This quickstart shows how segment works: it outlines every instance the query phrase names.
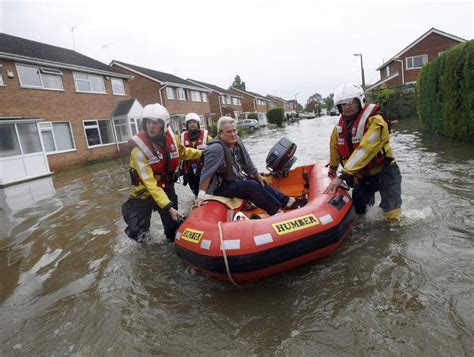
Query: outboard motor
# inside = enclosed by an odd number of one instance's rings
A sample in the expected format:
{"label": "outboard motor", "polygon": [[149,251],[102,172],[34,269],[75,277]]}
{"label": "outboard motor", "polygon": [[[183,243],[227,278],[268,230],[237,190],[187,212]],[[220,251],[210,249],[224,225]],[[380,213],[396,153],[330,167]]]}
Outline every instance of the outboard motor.
{"label": "outboard motor", "polygon": [[272,176],[278,177],[282,176],[287,177],[290,169],[297,159],[294,155],[298,146],[283,136],[272,148],[268,154],[266,160],[267,169],[269,170]]}

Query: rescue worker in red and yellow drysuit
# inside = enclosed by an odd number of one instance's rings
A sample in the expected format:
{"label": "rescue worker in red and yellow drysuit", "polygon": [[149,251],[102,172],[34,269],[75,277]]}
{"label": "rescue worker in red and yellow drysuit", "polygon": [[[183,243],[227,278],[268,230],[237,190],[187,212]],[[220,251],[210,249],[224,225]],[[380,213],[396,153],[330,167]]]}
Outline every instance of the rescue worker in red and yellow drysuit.
{"label": "rescue worker in red and yellow drysuit", "polygon": [[[207,145],[212,139],[207,130],[200,127],[201,121],[197,113],[188,113],[185,117],[185,122],[186,130],[181,133],[181,141],[185,147],[196,148],[203,151]],[[199,190],[200,175],[203,164],[203,160],[189,160],[181,162],[182,167],[183,181],[184,185],[188,184],[195,196],[197,197]]]}
{"label": "rescue worker in red and yellow drysuit", "polygon": [[181,160],[194,160],[200,158],[203,151],[184,147],[177,136],[168,125],[170,116],[166,108],[158,104],[145,105],[141,116],[143,129],[130,140],[131,147],[130,168],[131,177],[134,187],[129,198],[122,206],[122,213],[127,226],[125,232],[131,239],[142,242],[149,237],[150,223],[152,211],[159,211],[165,234],[167,241],[174,241],[175,233],[184,215],[178,210],[178,200],[175,190],[174,185],[178,175],[178,171]]}
{"label": "rescue worker in red and yellow drysuit", "polygon": [[[392,149],[389,143],[390,133],[389,125],[382,115],[378,105],[367,103],[363,89],[357,85],[350,83],[338,87],[334,94],[334,101],[341,114],[339,121],[332,132],[330,140],[330,161],[329,176],[335,177],[326,189],[324,193],[334,193],[344,180],[353,188],[352,195],[354,206],[357,214],[365,214],[367,206],[373,205],[375,200],[375,192],[379,191],[381,198],[380,206],[388,220],[398,220],[401,212],[401,174],[398,166],[395,161]],[[341,162],[343,168],[336,178],[338,167]]]}

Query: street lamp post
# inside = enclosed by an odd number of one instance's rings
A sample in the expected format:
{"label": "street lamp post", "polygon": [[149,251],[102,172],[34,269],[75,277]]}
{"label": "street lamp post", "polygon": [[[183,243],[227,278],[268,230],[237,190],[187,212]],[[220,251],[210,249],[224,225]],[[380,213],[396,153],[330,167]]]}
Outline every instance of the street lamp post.
{"label": "street lamp post", "polygon": [[363,57],[361,53],[354,53],[354,56],[360,57],[361,68],[362,82],[362,86],[365,90],[365,79],[363,63]]}

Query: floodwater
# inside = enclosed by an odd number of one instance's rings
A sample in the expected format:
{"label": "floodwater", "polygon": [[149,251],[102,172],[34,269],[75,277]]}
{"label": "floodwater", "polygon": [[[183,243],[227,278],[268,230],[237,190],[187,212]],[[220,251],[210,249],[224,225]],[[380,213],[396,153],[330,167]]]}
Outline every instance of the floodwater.
{"label": "floodwater", "polygon": [[[379,207],[373,207],[365,217],[357,218],[354,230],[333,255],[295,270],[250,283],[240,288],[196,272],[176,257],[173,244],[165,243],[158,214],[154,216],[152,241],[142,246],[125,237],[119,206],[127,197],[129,186],[126,162],[115,162],[108,166],[67,173],[0,190],[0,356],[35,355],[85,356],[94,355],[126,356],[145,355],[271,355],[448,356],[474,356],[474,273],[473,146],[428,136],[420,130],[415,120],[400,121],[393,134],[392,143],[403,177],[403,214],[400,227],[386,225]],[[294,124],[283,129],[262,129],[244,139],[258,167],[263,171],[266,154],[279,137],[284,135],[298,143],[296,166],[328,158],[328,137],[337,117],[323,117]],[[182,210],[189,210],[192,198],[189,188],[178,185],[178,192]]]}

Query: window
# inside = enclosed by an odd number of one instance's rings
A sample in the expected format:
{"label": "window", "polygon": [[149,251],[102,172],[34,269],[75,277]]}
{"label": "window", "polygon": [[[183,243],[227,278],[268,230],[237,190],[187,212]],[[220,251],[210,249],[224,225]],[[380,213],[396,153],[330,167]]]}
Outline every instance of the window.
{"label": "window", "polygon": [[406,68],[409,69],[421,68],[424,64],[428,62],[428,55],[421,55],[419,56],[407,57],[406,60]]}
{"label": "window", "polygon": [[27,154],[39,152],[43,151],[38,133],[38,129],[36,123],[19,123],[15,125],[17,125],[18,133],[23,154]]}
{"label": "window", "polygon": [[141,129],[142,127],[142,123],[141,119],[130,118],[130,123],[131,131],[132,135],[136,135]]}
{"label": "window", "polygon": [[119,78],[112,78],[111,81],[112,87],[112,91],[114,95],[125,95],[123,80]]}
{"label": "window", "polygon": [[21,155],[21,151],[19,141],[16,132],[15,128],[15,124],[0,124],[0,136],[3,140],[0,140],[0,157],[7,157],[12,156]]}
{"label": "window", "polygon": [[71,127],[69,122],[39,122],[40,131],[42,136],[44,146],[47,153],[60,152],[67,151],[75,149],[75,145],[73,139]]}
{"label": "window", "polygon": [[61,76],[62,72],[56,69],[24,65],[16,64],[17,71],[19,76],[20,84],[23,87],[39,88],[57,90],[63,90],[63,86]]}
{"label": "window", "polygon": [[177,96],[179,100],[187,100],[186,93],[186,91],[182,88],[178,88],[176,89],[177,91]]}
{"label": "window", "polygon": [[202,100],[204,102],[208,102],[208,93],[204,92],[201,92]]}
{"label": "window", "polygon": [[387,66],[386,69],[386,77],[389,77],[390,73],[389,66]]}
{"label": "window", "polygon": [[191,97],[192,101],[199,102],[201,101],[201,93],[199,91],[191,90]]}
{"label": "window", "polygon": [[265,105],[265,101],[260,99],[257,99],[257,105]]}
{"label": "window", "polygon": [[240,105],[240,98],[232,97],[232,104],[236,105]]}
{"label": "window", "polygon": [[173,87],[166,87],[166,91],[168,99],[173,100],[175,99],[175,95],[174,92]]}
{"label": "window", "polygon": [[114,143],[114,138],[111,124],[111,120],[88,120],[83,122],[85,132],[87,141],[89,147],[104,145]]}
{"label": "window", "polygon": [[73,72],[75,87],[77,92],[94,93],[100,93],[105,94],[105,88],[103,78],[102,76]]}
{"label": "window", "polygon": [[438,52],[438,57],[439,57],[445,53],[447,51],[440,51],[442,52]]}
{"label": "window", "polygon": [[126,119],[114,119],[114,125],[117,138],[118,142],[120,143],[127,142],[131,136],[130,133],[130,128],[128,124],[128,119],[124,118]]}
{"label": "window", "polygon": [[4,84],[4,83],[1,70],[0,71],[0,86],[3,86]]}

